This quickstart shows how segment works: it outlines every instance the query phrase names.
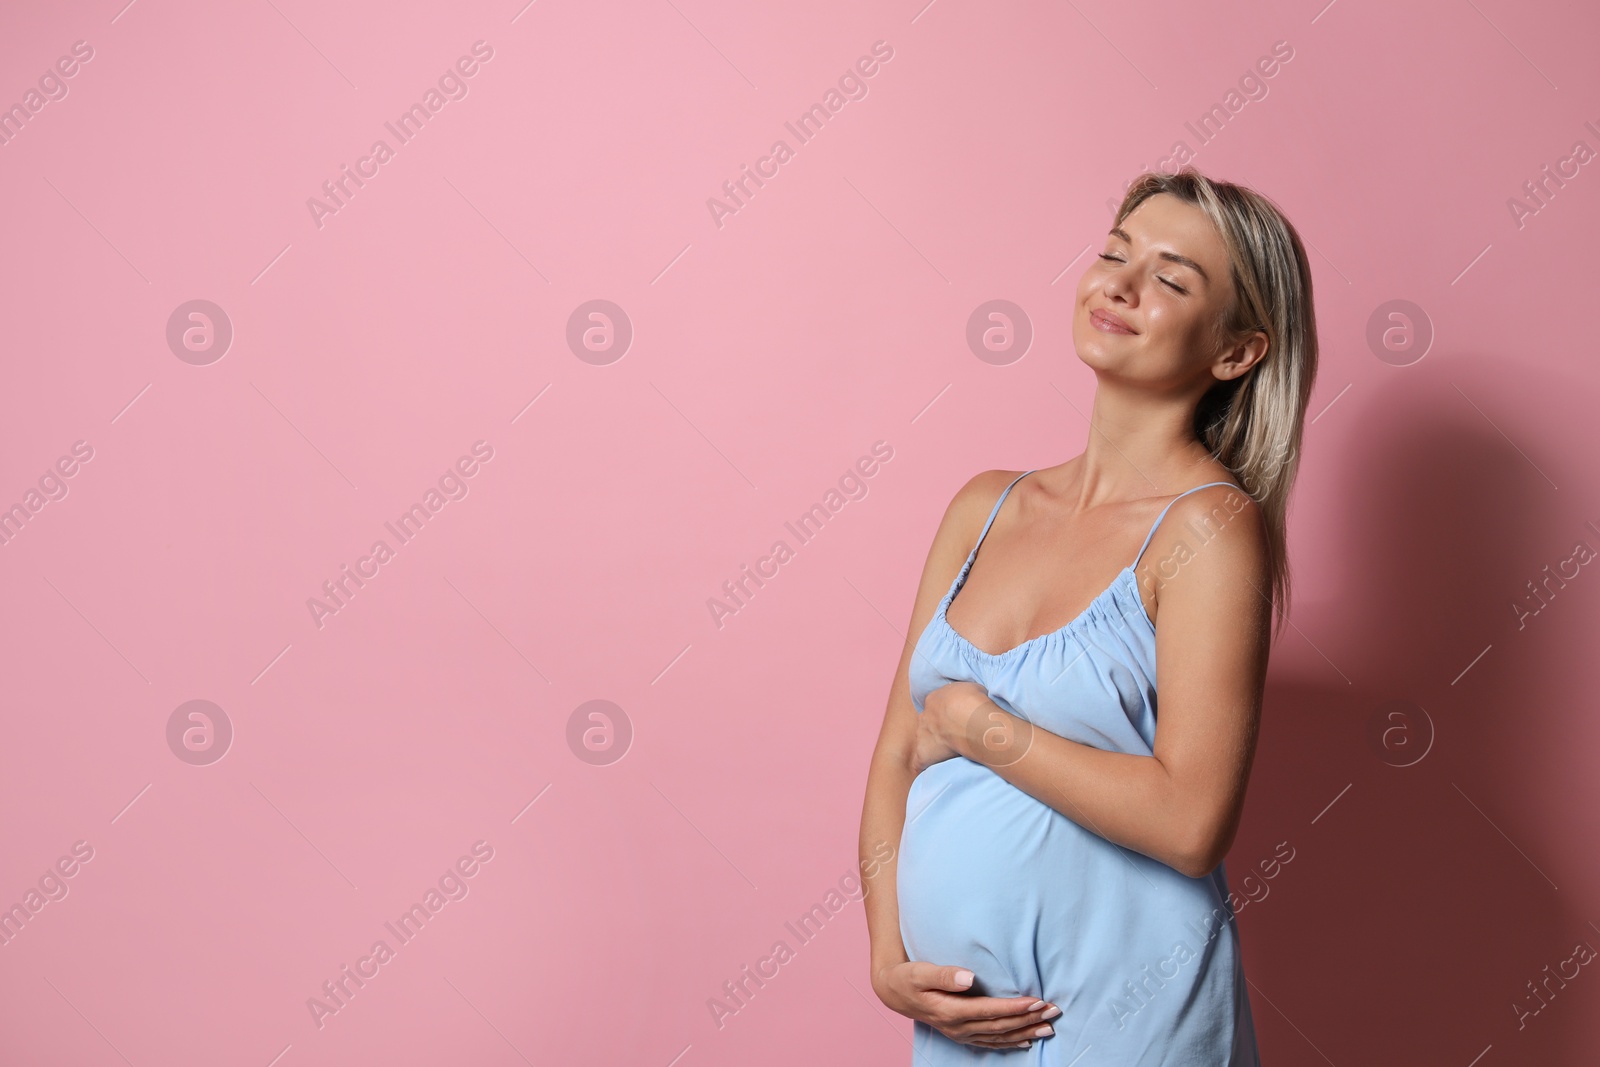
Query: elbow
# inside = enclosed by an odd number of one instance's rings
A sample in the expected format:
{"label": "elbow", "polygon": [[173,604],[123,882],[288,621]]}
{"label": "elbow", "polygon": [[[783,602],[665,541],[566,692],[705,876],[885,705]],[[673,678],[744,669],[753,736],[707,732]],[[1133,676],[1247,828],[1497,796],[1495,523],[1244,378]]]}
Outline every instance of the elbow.
{"label": "elbow", "polygon": [[1187,852],[1174,858],[1169,865],[1185,876],[1194,879],[1202,878],[1211,873],[1220,864],[1220,858],[1213,859],[1210,855],[1202,852]]}
{"label": "elbow", "polygon": [[1190,878],[1202,878],[1214,871],[1222,862],[1231,846],[1235,829],[1231,827],[1219,827],[1215,822],[1208,822],[1193,830],[1176,846],[1170,866]]}

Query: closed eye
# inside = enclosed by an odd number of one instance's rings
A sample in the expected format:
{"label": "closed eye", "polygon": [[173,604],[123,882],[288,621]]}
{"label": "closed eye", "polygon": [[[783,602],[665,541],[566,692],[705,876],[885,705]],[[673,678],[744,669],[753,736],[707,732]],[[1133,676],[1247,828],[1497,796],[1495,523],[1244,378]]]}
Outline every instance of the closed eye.
{"label": "closed eye", "polygon": [[[1159,280],[1177,292],[1183,294],[1187,294],[1188,290],[1161,276],[1157,276]],[[1098,258],[1115,262],[1126,262],[1119,257],[1105,253],[1101,253]]]}

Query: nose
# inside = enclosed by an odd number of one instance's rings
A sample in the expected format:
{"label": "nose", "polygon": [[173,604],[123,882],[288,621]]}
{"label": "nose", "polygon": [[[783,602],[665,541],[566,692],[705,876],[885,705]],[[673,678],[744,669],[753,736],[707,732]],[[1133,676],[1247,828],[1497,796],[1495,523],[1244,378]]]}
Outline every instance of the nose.
{"label": "nose", "polygon": [[1102,288],[1104,293],[1108,299],[1113,299],[1128,304],[1136,303],[1136,290],[1121,273],[1114,273],[1108,276]]}

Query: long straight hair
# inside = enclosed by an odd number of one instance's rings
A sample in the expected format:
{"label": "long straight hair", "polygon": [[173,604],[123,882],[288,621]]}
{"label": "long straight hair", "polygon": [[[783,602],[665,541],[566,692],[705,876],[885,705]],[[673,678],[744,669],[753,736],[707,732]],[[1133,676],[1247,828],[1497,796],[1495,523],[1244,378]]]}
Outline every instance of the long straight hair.
{"label": "long straight hair", "polygon": [[1229,252],[1235,299],[1213,327],[1218,344],[1238,340],[1259,329],[1269,337],[1266,355],[1245,375],[1215,384],[1198,402],[1194,419],[1195,436],[1235,475],[1263,514],[1271,557],[1269,599],[1277,614],[1276,635],[1287,618],[1290,584],[1286,539],[1286,515],[1290,490],[1298,470],[1305,416],[1317,368],[1318,350],[1310,266],[1297,231],[1270,199],[1246,187],[1207,178],[1189,165],[1172,174],[1145,172],[1129,187],[1114,219],[1117,226],[1147,198],[1162,192],[1199,207],[1211,220]]}

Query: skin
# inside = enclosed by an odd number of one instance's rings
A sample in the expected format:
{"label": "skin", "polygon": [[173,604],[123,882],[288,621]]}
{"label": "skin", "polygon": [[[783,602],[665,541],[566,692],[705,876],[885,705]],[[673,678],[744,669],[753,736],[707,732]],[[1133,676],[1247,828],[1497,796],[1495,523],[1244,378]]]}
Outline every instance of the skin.
{"label": "skin", "polygon": [[[1222,861],[1237,829],[1255,745],[1270,641],[1269,549],[1258,509],[1243,493],[1225,486],[1201,489],[1174,503],[1134,571],[1145,609],[1155,623],[1161,713],[1151,757],[1111,752],[1073,742],[1004,712],[973,682],[956,682],[931,692],[920,716],[910,701],[908,674],[915,643],[964,563],[1001,491],[1020,471],[989,471],[972,478],[950,502],[930,548],[870,769],[861,824],[862,857],[877,841],[900,841],[910,782],[925,768],[948,758],[971,758],[1088,830],[1197,878]],[[1084,453],[1015,484],[945,619],[977,648],[996,654],[1069,623],[1132,560],[1157,513],[1181,491],[1210,481],[1238,481],[1192,433],[1193,411],[1211,385],[1249,372],[1268,352],[1265,332],[1223,338],[1215,326],[1236,298],[1226,247],[1203,211],[1161,193],[1143,202],[1107,240],[1077,286],[1073,319],[1075,351],[1098,379]],[[963,995],[972,978],[959,962],[910,962],[900,936],[894,862],[879,864],[865,895],[873,989],[889,1009],[932,1025],[951,1040],[986,1047],[1022,1047],[1050,1033],[1046,1020],[1060,1010],[1041,1000]],[[1232,516],[1215,537],[1191,552],[1180,551],[1187,525],[1219,507]],[[1090,322],[1093,309],[1109,310],[1129,324],[1133,334],[1105,333]]]}

